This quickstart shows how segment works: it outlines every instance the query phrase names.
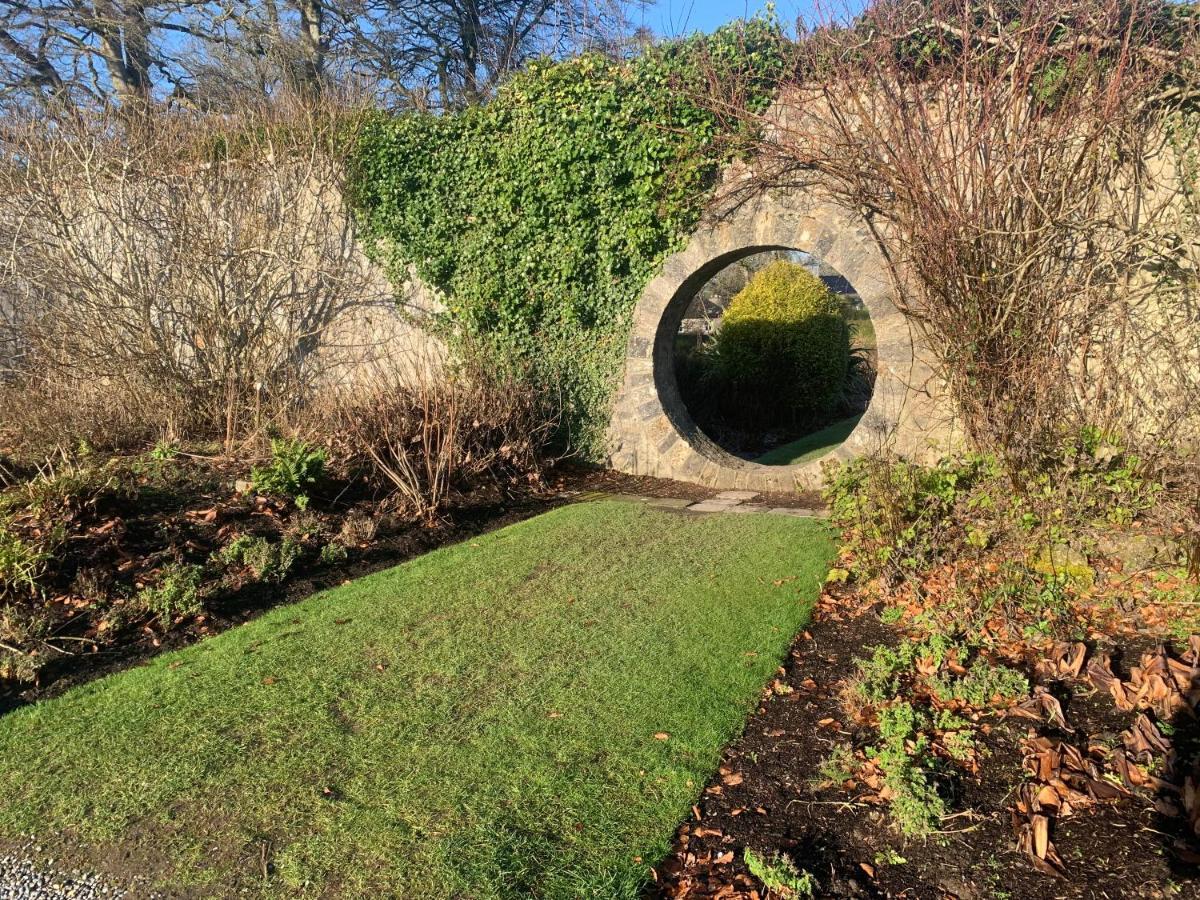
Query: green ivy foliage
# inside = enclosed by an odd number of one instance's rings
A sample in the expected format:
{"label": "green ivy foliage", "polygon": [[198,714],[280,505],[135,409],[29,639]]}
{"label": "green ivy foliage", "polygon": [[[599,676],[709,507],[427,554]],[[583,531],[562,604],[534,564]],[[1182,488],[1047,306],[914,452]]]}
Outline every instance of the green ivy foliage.
{"label": "green ivy foliage", "polygon": [[491,103],[455,114],[372,115],[360,128],[352,157],[351,197],[368,246],[398,285],[413,272],[443,295],[446,309],[440,320],[444,333],[530,375],[562,404],[565,440],[584,457],[600,459],[612,396],[617,385],[633,308],[645,285],[694,228],[732,146],[717,116],[698,102],[711,78],[740,85],[746,105],[763,110],[784,64],[785,40],[775,20],[761,18],[651,49],[631,61],[588,55],[558,63],[538,62],[506,84]]}

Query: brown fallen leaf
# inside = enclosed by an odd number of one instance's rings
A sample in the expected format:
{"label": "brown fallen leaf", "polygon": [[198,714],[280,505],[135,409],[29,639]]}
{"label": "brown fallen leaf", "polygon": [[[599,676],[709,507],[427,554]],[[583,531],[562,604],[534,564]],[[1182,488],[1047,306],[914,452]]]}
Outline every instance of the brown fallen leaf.
{"label": "brown fallen leaf", "polygon": [[1036,663],[1035,668],[1039,675],[1054,679],[1063,679],[1069,677],[1076,677],[1082,669],[1086,654],[1086,646],[1080,642],[1073,643],[1059,640],[1054,646],[1043,658]]}
{"label": "brown fallen leaf", "polygon": [[1099,690],[1108,690],[1111,683],[1117,680],[1111,668],[1111,658],[1109,653],[1102,651],[1097,651],[1087,663],[1085,679]]}
{"label": "brown fallen leaf", "polygon": [[1044,815],[1037,814],[1031,817],[1031,823],[1033,835],[1033,851],[1040,859],[1045,859],[1049,846],[1049,818]]}
{"label": "brown fallen leaf", "polygon": [[1049,785],[1044,785],[1038,792],[1036,796],[1036,809],[1046,808],[1056,813],[1060,806],[1063,799],[1055,788]]}
{"label": "brown fallen leaf", "polygon": [[1065,868],[1048,836],[1049,820],[1045,817],[1036,815],[1020,825],[1018,835],[1018,850],[1024,852],[1037,870],[1051,877],[1064,877]]}
{"label": "brown fallen leaf", "polygon": [[1067,724],[1061,704],[1045,687],[1039,685],[1034,690],[1034,694],[1019,706],[1030,711],[1040,711],[1047,721],[1061,728],[1065,731],[1070,732],[1074,730]]}
{"label": "brown fallen leaf", "polygon": [[1189,636],[1189,649],[1184,653],[1183,657],[1184,661],[1194,665],[1200,665],[1200,634],[1194,634]]}
{"label": "brown fallen leaf", "polygon": [[1161,755],[1166,756],[1172,752],[1172,744],[1161,732],[1156,725],[1145,713],[1140,713],[1136,719],[1132,727],[1122,735],[1126,750],[1134,756],[1143,758],[1155,755]]}

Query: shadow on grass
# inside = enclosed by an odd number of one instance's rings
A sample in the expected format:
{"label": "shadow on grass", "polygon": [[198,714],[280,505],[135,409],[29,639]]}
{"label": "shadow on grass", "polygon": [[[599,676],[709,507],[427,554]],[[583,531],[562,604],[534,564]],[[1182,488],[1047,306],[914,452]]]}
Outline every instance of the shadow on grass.
{"label": "shadow on grass", "polygon": [[818,459],[845,441],[857,426],[863,414],[861,413],[852,417],[838,421],[820,430],[777,448],[755,459],[758,464],[777,466],[798,465]]}

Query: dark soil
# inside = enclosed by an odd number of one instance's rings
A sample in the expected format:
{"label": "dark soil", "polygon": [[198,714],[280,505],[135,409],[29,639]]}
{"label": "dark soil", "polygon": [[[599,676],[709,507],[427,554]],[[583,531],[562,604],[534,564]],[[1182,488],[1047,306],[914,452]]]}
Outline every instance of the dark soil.
{"label": "dark soil", "polygon": [[[1107,898],[1200,897],[1196,868],[1179,859],[1173,849],[1183,823],[1164,819],[1155,809],[1153,796],[1141,790],[1122,802],[1088,809],[1052,825],[1051,836],[1066,867],[1066,878],[1040,874],[1016,845],[1010,810],[1015,789],[1022,781],[1020,740],[1032,732],[1056,734],[1039,723],[997,715],[987,719],[986,751],[977,777],[966,776],[947,788],[959,812],[943,822],[943,832],[926,839],[905,839],[892,827],[886,806],[863,785],[818,787],[817,768],[837,743],[861,746],[874,740],[875,733],[846,722],[847,713],[839,698],[854,662],[869,646],[899,641],[899,632],[882,624],[873,609],[846,610],[846,603],[825,598],[809,630],[796,639],[787,662],[739,740],[725,752],[720,771],[677,834],[674,849],[658,867],[650,897],[764,897],[763,885],[750,874],[742,855],[747,846],[763,857],[779,851],[817,879],[821,897],[992,898]],[[1109,696],[1056,685],[1075,741],[1111,739],[1130,726],[1134,715],[1117,712]],[[1177,724],[1175,739],[1180,744],[1198,727],[1195,721]],[[1143,648],[1130,646],[1124,656],[1134,660]]]}

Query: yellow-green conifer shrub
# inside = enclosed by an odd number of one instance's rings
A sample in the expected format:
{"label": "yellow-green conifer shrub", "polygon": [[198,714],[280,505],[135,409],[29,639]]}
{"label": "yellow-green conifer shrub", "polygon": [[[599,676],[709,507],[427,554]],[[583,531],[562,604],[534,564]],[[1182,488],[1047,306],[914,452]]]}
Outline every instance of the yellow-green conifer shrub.
{"label": "yellow-green conifer shrub", "polygon": [[779,259],[757,272],[745,288],[734,297],[724,315],[720,328],[707,351],[707,379],[726,415],[747,424],[766,426],[815,420],[830,413],[841,399],[850,359],[850,331],[839,299],[821,280],[799,264]]}

